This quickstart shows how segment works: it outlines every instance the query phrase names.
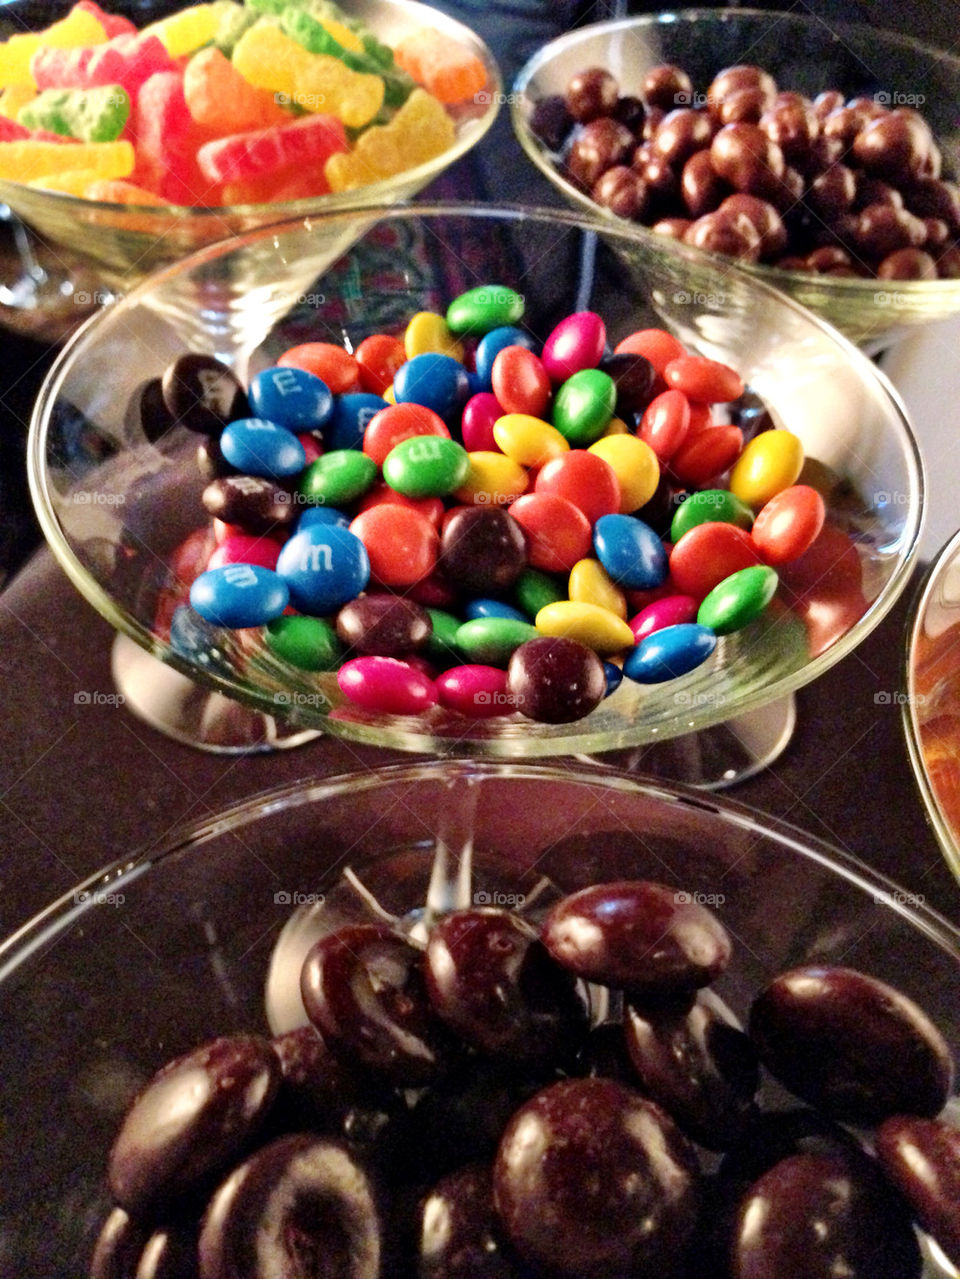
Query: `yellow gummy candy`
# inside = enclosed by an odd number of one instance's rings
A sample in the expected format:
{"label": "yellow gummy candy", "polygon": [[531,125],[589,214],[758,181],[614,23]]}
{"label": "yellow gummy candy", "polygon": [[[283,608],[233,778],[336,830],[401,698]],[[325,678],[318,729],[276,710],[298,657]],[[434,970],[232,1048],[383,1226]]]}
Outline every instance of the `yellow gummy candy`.
{"label": "yellow gummy candy", "polygon": [[379,111],[383,101],[384,83],[379,76],[354,72],[336,58],[323,54],[311,54],[272,24],[258,23],[246,31],[234,48],[232,61],[236,69],[254,86],[274,92],[285,105],[294,104],[307,111],[336,116],[346,127],[359,128],[367,124]]}
{"label": "yellow gummy candy", "polygon": [[0,86],[23,85],[35,89],[36,85],[30,69],[31,58],[40,47],[69,48],[99,44],[105,42],[107,37],[100,22],[86,10],[74,8],[62,19],[39,33],[26,33],[14,35],[0,45]]}
{"label": "yellow gummy candy", "polygon": [[48,190],[81,197],[85,196],[86,190],[100,177],[96,170],[86,168],[84,169],[73,169],[33,179],[25,184],[30,188]]}
{"label": "yellow gummy candy", "polygon": [[25,106],[37,96],[36,90],[31,86],[23,84],[11,86],[3,90],[0,94],[0,115],[15,120],[20,109]]}
{"label": "yellow gummy candy", "polygon": [[127,140],[104,143],[59,143],[27,140],[0,143],[0,179],[35,184],[38,179],[81,169],[87,171],[88,181],[98,178],[126,177],[133,171],[135,159],[133,146]]}
{"label": "yellow gummy candy", "polygon": [[449,148],[455,140],[455,126],[441,103],[423,89],[416,89],[388,124],[371,128],[358,139],[353,152],[333,155],[325,164],[325,177],[333,192],[356,188],[398,174],[430,160]]}
{"label": "yellow gummy candy", "polygon": [[159,38],[172,58],[177,58],[193,52],[211,41],[217,33],[222,14],[222,5],[217,3],[207,3],[192,6],[144,28],[142,35],[152,34]]}
{"label": "yellow gummy candy", "polygon": [[329,35],[346,51],[354,54],[363,55],[365,51],[362,41],[352,30],[343,24],[333,19],[324,18],[319,20]]}

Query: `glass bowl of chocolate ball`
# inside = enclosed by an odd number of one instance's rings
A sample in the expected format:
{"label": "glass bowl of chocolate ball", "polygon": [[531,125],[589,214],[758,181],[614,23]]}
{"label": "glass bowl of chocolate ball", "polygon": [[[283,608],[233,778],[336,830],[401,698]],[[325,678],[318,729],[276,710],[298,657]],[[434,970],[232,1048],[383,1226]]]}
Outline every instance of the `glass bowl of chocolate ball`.
{"label": "glass bowl of chocolate ball", "polygon": [[527,155],[572,203],[686,242],[715,257],[726,255],[812,309],[868,350],[882,349],[911,327],[947,317],[960,308],[960,141],[956,104],[960,91],[960,58],[874,27],[836,23],[811,14],[721,9],[644,15],[587,26],[548,43],[529,60],[516,80],[512,114],[515,131]]}
{"label": "glass bowl of chocolate ball", "polygon": [[[909,578],[920,528],[924,481],[916,443],[898,402],[866,356],[803,308],[733,268],[711,275],[694,248],[565,211],[424,205],[288,221],[211,248],[158,275],[100,314],[65,349],[40,394],[31,431],[28,465],[36,509],[51,547],[78,589],[126,637],[196,683],[284,722],[380,746],[451,755],[517,756],[594,753],[680,737],[783,698],[847,654],[884,616]],[[191,295],[210,304],[190,318],[180,309]]]}
{"label": "glass bowl of chocolate ball", "polygon": [[0,946],[0,1009],[3,1025],[0,1239],[5,1272],[26,1279],[290,1279],[575,1279],[851,1275],[882,1279],[946,1279],[960,1262],[957,1194],[960,932],[922,903],[841,852],[742,807],[600,768],[433,761],[329,778],[266,793],[178,833],[166,847],[137,852],[91,877]]}

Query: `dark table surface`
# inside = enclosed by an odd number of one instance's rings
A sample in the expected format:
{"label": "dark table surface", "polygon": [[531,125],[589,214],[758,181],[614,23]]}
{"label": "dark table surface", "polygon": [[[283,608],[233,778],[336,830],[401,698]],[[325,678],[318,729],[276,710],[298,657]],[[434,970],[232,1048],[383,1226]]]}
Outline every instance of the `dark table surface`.
{"label": "dark table surface", "polygon": [[[27,494],[23,457],[30,406],[54,352],[34,342],[0,335],[0,570],[18,568],[0,594],[0,666],[3,694],[0,716],[0,935],[6,934],[87,874],[134,849],[163,842],[172,830],[270,786],[394,762],[400,755],[325,738],[288,752],[227,757],[205,754],[164,738],[117,705],[74,702],[77,691],[111,693],[110,653],[113,631],[76,592],[39,541]],[[727,792],[731,798],[792,822],[887,875],[959,924],[960,894],[927,823],[910,769],[895,693],[903,687],[902,638],[916,581],[863,645],[798,696],[798,729],[776,765]],[[427,197],[556,203],[551,188],[533,171],[512,139],[506,110],[486,140],[428,192]],[[532,5],[470,6],[466,16],[492,44],[501,60],[506,83],[537,43],[550,36],[535,17],[553,7]]]}

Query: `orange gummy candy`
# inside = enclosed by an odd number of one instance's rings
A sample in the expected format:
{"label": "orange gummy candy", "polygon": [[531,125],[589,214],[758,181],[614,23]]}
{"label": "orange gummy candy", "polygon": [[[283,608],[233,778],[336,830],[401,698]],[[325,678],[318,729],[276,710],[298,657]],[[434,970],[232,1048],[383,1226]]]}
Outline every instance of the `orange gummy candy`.
{"label": "orange gummy candy", "polygon": [[101,179],[88,183],[83,192],[84,198],[101,202],[129,205],[163,206],[167,203],[155,193],[134,183],[120,179]]}
{"label": "orange gummy candy", "polygon": [[482,61],[466,47],[430,28],[424,28],[405,37],[395,46],[394,55],[397,64],[442,103],[451,104],[463,101],[476,95],[487,84],[487,73]]}
{"label": "orange gummy candy", "polygon": [[250,84],[219,49],[211,46],[196,53],[186,66],[184,77],[184,93],[191,116],[197,124],[224,134],[256,130],[290,122],[292,115],[277,103],[274,94]]}

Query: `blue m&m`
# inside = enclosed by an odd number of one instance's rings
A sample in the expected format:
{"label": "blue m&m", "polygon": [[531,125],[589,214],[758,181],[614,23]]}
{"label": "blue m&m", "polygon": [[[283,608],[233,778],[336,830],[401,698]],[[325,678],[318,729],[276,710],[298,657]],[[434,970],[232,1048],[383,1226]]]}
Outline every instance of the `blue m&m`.
{"label": "blue m&m", "polygon": [[299,474],[306,464],[306,455],[303,445],[291,431],[269,420],[257,418],[243,418],[230,423],[223,431],[219,443],[224,457],[241,474],[267,478],[280,478]]}
{"label": "blue m&m", "polygon": [[247,564],[232,564],[207,570],[193,582],[190,592],[190,604],[201,617],[217,626],[239,629],[264,625],[283,613],[289,602],[289,589],[277,572],[259,566]]}
{"label": "blue m&m", "polygon": [[291,600],[296,607],[306,613],[318,616],[330,614],[357,596],[366,588],[370,574],[370,562],[364,545],[354,533],[335,524],[313,524],[296,533],[284,546],[277,563],[277,573],[289,589]]}
{"label": "blue m&m", "polygon": [[630,515],[609,514],[601,516],[595,523],[593,530],[593,543],[596,556],[612,580],[619,585],[634,589],[649,589],[661,585],[666,578],[668,570],[667,555],[660,538],[653,529],[642,521]]}
{"label": "blue m&m", "polygon": [[248,390],[248,398],[255,414],[286,427],[295,433],[317,429],[325,424],[333,411],[334,401],[328,386],[318,377],[302,369],[277,366],[262,371],[254,376]]}

